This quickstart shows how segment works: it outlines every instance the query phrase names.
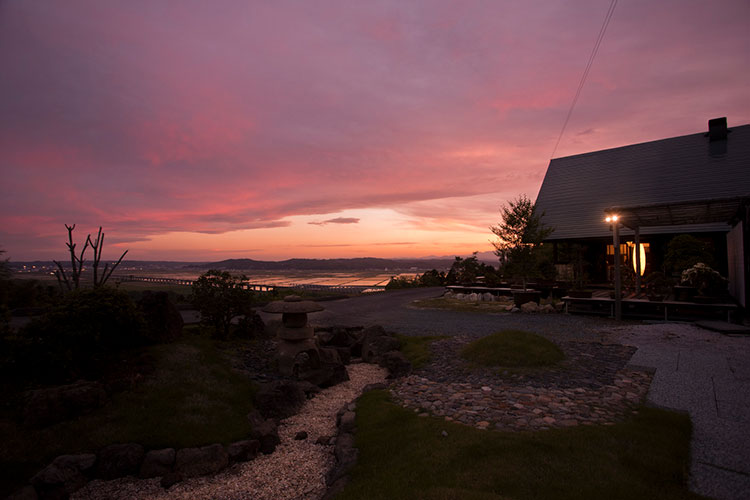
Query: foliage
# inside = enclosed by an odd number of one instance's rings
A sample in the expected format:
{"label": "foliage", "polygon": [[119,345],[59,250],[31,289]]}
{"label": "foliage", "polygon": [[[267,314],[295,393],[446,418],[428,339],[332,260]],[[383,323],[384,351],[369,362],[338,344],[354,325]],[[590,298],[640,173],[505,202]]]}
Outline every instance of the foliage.
{"label": "foliage", "polygon": [[486,284],[495,284],[499,283],[501,278],[495,268],[477,260],[476,251],[472,256],[467,258],[456,257],[446,277],[446,284],[451,285],[463,284],[467,285],[475,283],[478,277],[483,277]]}
{"label": "foliage", "polygon": [[649,298],[662,300],[670,294],[673,286],[672,280],[666,277],[663,273],[657,271],[649,274],[644,283],[644,287]]}
{"label": "foliage", "polygon": [[6,364],[4,368],[19,376],[33,380],[56,380],[61,378],[69,380],[80,377],[96,377],[111,356],[123,350],[144,344],[144,322],[139,310],[127,294],[109,287],[101,287],[96,289],[76,290],[66,295],[59,304],[47,313],[26,325],[12,341],[14,357],[4,360],[12,366]]}
{"label": "foliage", "polygon": [[697,263],[692,267],[683,271],[681,277],[681,284],[695,287],[701,295],[708,296],[720,295],[726,292],[728,281],[719,273],[703,263]]}
{"label": "foliage", "polygon": [[336,498],[340,500],[368,499],[372,500],[409,498],[434,500],[463,499],[471,500],[508,499],[522,500],[541,499],[578,500],[596,499],[621,500],[640,498],[657,498],[665,500],[702,499],[687,489],[687,473],[690,463],[690,420],[687,415],[646,407],[639,408],[637,415],[610,426],[584,426],[535,432],[489,432],[446,421],[442,418],[420,417],[412,411],[392,402],[387,391],[370,391],[358,401],[356,445],[359,450],[359,458],[351,473],[350,481]]}
{"label": "foliage", "polygon": [[588,247],[579,243],[563,243],[558,246],[558,256],[561,261],[570,263],[572,268],[573,287],[577,290],[582,290],[590,278],[589,274],[590,264],[585,257],[588,250]]}
{"label": "foliage", "polygon": [[399,289],[414,288],[420,286],[418,278],[409,278],[400,276],[396,276],[391,278],[385,288],[387,290],[394,290]]}
{"label": "foliage", "polygon": [[713,246],[710,242],[705,242],[688,234],[684,234],[673,237],[667,245],[664,261],[665,268],[668,273],[672,273],[681,272],[699,263],[703,263],[709,266],[713,266],[714,260],[713,255],[714,251]]}
{"label": "foliage", "polygon": [[228,339],[230,332],[231,322],[234,317],[243,315],[248,316],[253,316],[252,304],[254,293],[250,290],[243,287],[243,282],[248,279],[244,276],[236,277],[225,271],[215,270],[209,270],[198,278],[193,284],[192,289],[191,302],[201,314],[203,324],[213,329],[213,336],[222,339]]}
{"label": "foliage", "polygon": [[435,268],[422,274],[419,278],[419,286],[426,287],[442,286],[446,284],[446,274],[443,272],[438,272]]}
{"label": "foliage", "polygon": [[466,345],[460,353],[463,358],[484,366],[509,367],[513,368],[520,367],[534,367],[551,365],[564,359],[564,354],[556,345],[543,337],[532,333],[520,330],[503,330],[472,342]]}
{"label": "foliage", "polygon": [[496,226],[491,226],[490,230],[498,237],[498,241],[494,242],[495,252],[500,258],[504,272],[514,277],[522,277],[524,289],[529,278],[543,276],[542,271],[545,266],[549,274],[549,257],[548,252],[542,252],[542,241],[552,233],[553,229],[545,227],[541,220],[542,214],[538,214],[533,203],[524,194],[511,201],[501,208],[501,222]]}

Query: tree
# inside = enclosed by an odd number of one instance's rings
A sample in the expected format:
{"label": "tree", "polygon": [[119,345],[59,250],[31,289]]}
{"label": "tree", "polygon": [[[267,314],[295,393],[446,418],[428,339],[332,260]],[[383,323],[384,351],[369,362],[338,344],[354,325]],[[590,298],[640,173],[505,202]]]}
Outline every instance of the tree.
{"label": "tree", "polygon": [[252,307],[253,292],[245,288],[242,283],[247,280],[245,276],[234,277],[228,271],[210,270],[203,274],[193,283],[191,299],[192,304],[200,311],[203,323],[213,328],[213,336],[220,339],[228,339],[230,331],[231,321],[234,317],[241,315],[249,316],[253,314]]}
{"label": "tree", "polygon": [[93,285],[95,288],[103,286],[128,252],[128,249],[122,254],[116,263],[115,262],[110,270],[107,262],[101,276],[99,276],[98,271],[102,253],[104,240],[104,234],[100,225],[97,237],[93,242],[90,234],[88,235],[83,248],[78,256],[75,251],[77,244],[73,242],[73,238],[72,233],[75,228],[75,224],[71,226],[65,225],[68,232],[68,241],[66,245],[70,254],[71,264],[71,274],[70,279],[67,275],[64,268],[60,262],[53,260],[58,268],[55,272],[59,284],[62,290],[64,283],[68,291],[77,290],[80,286],[80,276],[83,270],[83,265],[85,260],[84,255],[90,245],[94,253],[93,270]]}
{"label": "tree", "polygon": [[503,271],[515,277],[521,277],[523,281],[523,286],[525,290],[528,278],[539,276],[546,259],[541,250],[542,241],[552,233],[553,229],[544,226],[540,219],[543,214],[538,214],[533,203],[524,195],[520,195],[517,199],[511,200],[501,208],[501,221],[498,225],[489,227],[491,231],[498,237],[498,241],[493,242],[495,253],[500,259]]}

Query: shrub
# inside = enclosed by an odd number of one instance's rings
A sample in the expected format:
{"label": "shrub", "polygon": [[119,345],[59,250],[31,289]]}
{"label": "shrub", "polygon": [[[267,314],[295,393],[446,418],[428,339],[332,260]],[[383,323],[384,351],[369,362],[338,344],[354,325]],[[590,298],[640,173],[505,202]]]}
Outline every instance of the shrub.
{"label": "shrub", "polygon": [[213,336],[220,339],[228,339],[230,331],[231,321],[234,317],[243,315],[250,318],[254,313],[251,307],[254,295],[252,291],[243,287],[246,276],[235,277],[226,271],[210,270],[203,274],[193,283],[191,301],[194,307],[200,311],[204,325],[212,328]]}
{"label": "shrub", "polygon": [[702,263],[697,263],[692,267],[683,271],[681,277],[681,284],[696,287],[700,294],[707,296],[720,295],[726,292],[728,282],[716,271]]}
{"label": "shrub", "polygon": [[84,376],[97,376],[103,362],[111,355],[144,343],[144,321],[134,302],[123,292],[107,287],[101,287],[96,289],[76,290],[66,295],[58,306],[30,323],[20,331],[19,335],[11,340],[16,355],[14,372],[29,370],[25,375],[35,379],[60,378],[69,379]]}
{"label": "shrub", "polygon": [[709,266],[713,266],[713,246],[710,242],[706,242],[687,234],[676,236],[670,240],[667,246],[664,261],[665,267],[669,273],[677,272],[681,272],[699,263],[703,263]]}
{"label": "shrub", "polygon": [[419,282],[417,278],[393,277],[386,286],[386,290],[402,289],[409,288],[414,288],[419,286]]}

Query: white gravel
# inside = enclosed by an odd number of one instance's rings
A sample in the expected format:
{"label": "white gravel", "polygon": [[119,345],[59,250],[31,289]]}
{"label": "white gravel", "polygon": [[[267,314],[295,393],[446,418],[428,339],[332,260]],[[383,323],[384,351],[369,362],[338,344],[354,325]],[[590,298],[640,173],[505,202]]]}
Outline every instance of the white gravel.
{"label": "white gravel", "polygon": [[[306,403],[298,414],[284,420],[279,424],[279,436],[282,442],[271,455],[260,455],[252,461],[235,465],[217,475],[185,480],[164,491],[159,484],[160,478],[145,480],[126,478],[109,481],[94,480],[71,497],[76,500],[175,499],[218,499],[227,500],[242,499],[267,500],[318,499],[326,492],[325,475],[334,464],[333,446],[314,444],[319,436],[333,436],[336,432],[335,419],[337,411],[360,395],[364,386],[372,383],[383,382],[387,374],[386,370],[375,365],[361,363],[347,366],[350,380],[322,391]],[[296,441],[294,437],[298,431],[307,431],[308,439]]]}

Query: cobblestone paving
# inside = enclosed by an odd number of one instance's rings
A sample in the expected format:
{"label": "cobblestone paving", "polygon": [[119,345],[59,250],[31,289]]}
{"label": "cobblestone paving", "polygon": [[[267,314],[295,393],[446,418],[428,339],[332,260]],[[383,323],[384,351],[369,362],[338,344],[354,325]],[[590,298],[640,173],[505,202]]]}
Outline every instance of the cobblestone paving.
{"label": "cobblestone paving", "polygon": [[500,372],[496,369],[471,367],[459,357],[460,347],[473,340],[472,336],[457,336],[432,343],[433,358],[430,364],[411,375],[396,382],[391,390],[395,397],[404,407],[411,408],[423,415],[435,415],[482,429],[515,430],[536,430],[592,424],[611,424],[632,413],[645,398],[651,381],[651,373],[626,367],[634,351],[633,347],[595,342],[556,341],[566,354],[566,360],[553,367],[516,373]]}

